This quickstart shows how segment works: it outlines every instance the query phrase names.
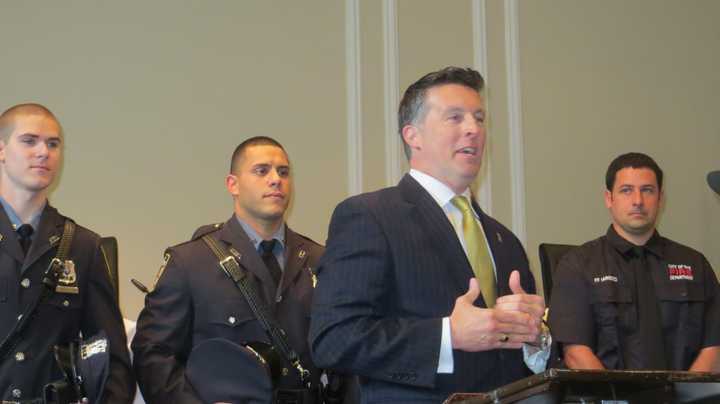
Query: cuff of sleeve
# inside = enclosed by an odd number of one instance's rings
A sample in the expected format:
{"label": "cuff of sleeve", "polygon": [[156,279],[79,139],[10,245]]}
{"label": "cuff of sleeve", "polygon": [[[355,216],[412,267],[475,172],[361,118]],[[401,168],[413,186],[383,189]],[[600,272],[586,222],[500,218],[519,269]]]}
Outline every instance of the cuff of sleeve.
{"label": "cuff of sleeve", "polygon": [[454,367],[452,347],[452,341],[449,316],[442,319],[442,331],[440,352],[437,373],[440,374],[449,374],[453,373]]}
{"label": "cuff of sleeve", "polygon": [[532,372],[536,374],[542,372],[546,369],[551,350],[552,336],[548,334],[548,340],[544,347],[542,348],[527,344],[523,344],[523,354],[524,362]]}

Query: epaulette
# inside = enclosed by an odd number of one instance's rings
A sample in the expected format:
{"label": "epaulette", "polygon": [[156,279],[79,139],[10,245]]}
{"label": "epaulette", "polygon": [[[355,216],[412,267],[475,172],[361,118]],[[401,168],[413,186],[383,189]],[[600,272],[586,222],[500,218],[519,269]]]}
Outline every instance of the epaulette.
{"label": "epaulette", "polygon": [[302,234],[296,233],[297,234],[303,239],[310,242],[311,243],[321,247],[323,247],[325,246],[321,244],[306,236]]}
{"label": "epaulette", "polygon": [[216,223],[212,224],[204,225],[195,230],[191,238],[193,241],[198,239],[205,235],[221,229],[224,223],[220,222],[221,223]]}

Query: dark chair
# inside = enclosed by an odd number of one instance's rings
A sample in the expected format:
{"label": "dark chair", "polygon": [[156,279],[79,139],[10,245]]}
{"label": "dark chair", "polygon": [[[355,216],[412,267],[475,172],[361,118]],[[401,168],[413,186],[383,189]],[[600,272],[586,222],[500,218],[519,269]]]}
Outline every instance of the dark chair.
{"label": "dark chair", "polygon": [[546,304],[549,305],[552,288],[553,284],[552,280],[553,274],[557,267],[563,255],[577,246],[573,245],[543,243],[539,245],[539,255],[541,266],[541,273],[543,284],[543,290]]}
{"label": "dark chair", "polygon": [[[552,287],[553,285],[552,278],[563,255],[577,246],[573,245],[543,243],[539,245],[539,255],[541,266],[541,273],[543,284],[543,290],[546,304],[549,308]],[[548,369],[553,368],[564,368],[565,366],[562,360],[562,347],[558,342],[553,340],[549,359],[547,365]]]}
{"label": "dark chair", "polygon": [[119,302],[118,266],[118,243],[116,237],[102,237],[100,246],[102,255],[109,272],[110,279],[114,288],[116,300]]}

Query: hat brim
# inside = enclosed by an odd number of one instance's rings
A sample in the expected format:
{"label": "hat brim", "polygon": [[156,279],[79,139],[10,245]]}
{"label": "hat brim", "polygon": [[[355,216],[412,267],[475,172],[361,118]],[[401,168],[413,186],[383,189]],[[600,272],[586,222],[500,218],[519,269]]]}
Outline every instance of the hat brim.
{"label": "hat brim", "polygon": [[257,353],[245,347],[221,338],[213,338],[202,342],[193,348],[186,364],[186,377],[202,400],[209,403],[222,402],[239,403],[270,403],[272,399],[272,383],[268,366]]}

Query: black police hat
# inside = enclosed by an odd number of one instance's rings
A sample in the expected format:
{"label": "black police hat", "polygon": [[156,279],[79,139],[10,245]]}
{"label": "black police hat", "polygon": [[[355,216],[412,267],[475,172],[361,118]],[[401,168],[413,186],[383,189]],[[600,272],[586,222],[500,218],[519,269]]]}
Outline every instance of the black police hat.
{"label": "black police hat", "polygon": [[202,400],[208,403],[221,402],[259,404],[271,403],[273,390],[269,367],[260,354],[253,350],[221,338],[212,338],[204,341],[194,347],[187,361],[185,374],[190,383]]}
{"label": "black police hat", "polygon": [[720,195],[720,170],[716,171],[713,171],[709,173],[708,172],[707,179],[708,185],[718,194]]}

